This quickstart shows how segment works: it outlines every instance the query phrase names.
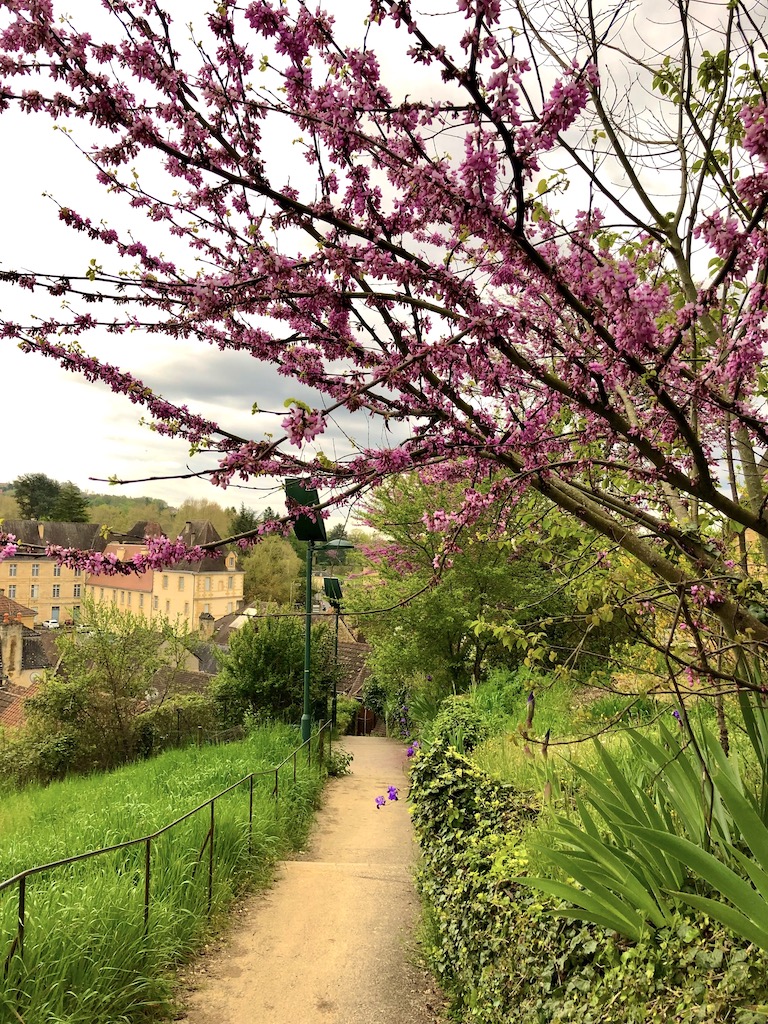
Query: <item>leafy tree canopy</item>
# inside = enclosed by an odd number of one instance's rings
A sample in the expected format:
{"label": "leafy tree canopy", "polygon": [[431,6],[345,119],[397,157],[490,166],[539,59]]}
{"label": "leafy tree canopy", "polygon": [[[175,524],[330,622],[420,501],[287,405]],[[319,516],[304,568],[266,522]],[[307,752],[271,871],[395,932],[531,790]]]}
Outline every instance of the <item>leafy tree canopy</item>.
{"label": "leafy tree canopy", "polygon": [[286,605],[302,598],[303,562],[296,554],[287,540],[276,536],[268,536],[242,559],[242,567],[245,571],[244,586],[244,597],[247,602],[257,601]]}
{"label": "leafy tree canopy", "polygon": [[96,604],[87,598],[82,601],[77,630],[57,632],[56,641],[61,659],[56,674],[46,678],[39,691],[26,705],[31,729],[39,735],[67,737],[71,750],[71,767],[82,769],[106,768],[132,759],[136,752],[135,721],[150,700],[157,705],[174,693],[178,674],[185,666],[191,643],[189,635],[161,619],[150,621],[108,604]]}
{"label": "leafy tree canopy", "polygon": [[[222,658],[221,670],[213,685],[214,696],[220,709],[220,718],[228,725],[240,724],[246,711],[267,717],[275,717],[298,722],[302,712],[304,653],[304,623],[301,617],[263,617],[250,621],[230,635],[229,650]],[[338,669],[335,657],[333,635],[326,625],[312,628],[311,645],[311,693],[314,717],[320,717]]]}
{"label": "leafy tree canopy", "polygon": [[[611,638],[585,622],[587,610],[602,600],[599,544],[558,522],[547,522],[546,505],[541,500],[487,515],[454,535],[451,554],[446,556],[442,539],[429,531],[424,523],[436,506],[449,511],[460,506],[471,479],[438,483],[427,474],[413,474],[392,480],[376,491],[366,506],[365,519],[382,537],[364,548],[368,562],[346,604],[348,611],[389,608],[388,613],[365,616],[365,635],[373,648],[372,667],[377,678],[385,685],[403,686],[410,678],[429,673],[446,691],[460,691],[479,681],[494,664],[517,665],[525,661],[546,659],[548,665],[585,666],[596,649],[603,653]],[[586,565],[592,569],[589,594],[575,588],[572,578],[582,576]],[[506,541],[496,540],[493,516],[507,516]]]}
{"label": "leafy tree canopy", "polygon": [[18,477],[13,483],[14,496],[20,512],[24,519],[53,520],[55,507],[61,491],[61,484],[42,473],[30,473]]}

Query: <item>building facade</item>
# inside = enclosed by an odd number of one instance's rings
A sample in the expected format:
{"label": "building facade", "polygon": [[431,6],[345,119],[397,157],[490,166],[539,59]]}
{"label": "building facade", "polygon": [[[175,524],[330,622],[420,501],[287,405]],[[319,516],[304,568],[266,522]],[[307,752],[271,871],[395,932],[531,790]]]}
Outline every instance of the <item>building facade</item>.
{"label": "building facade", "polygon": [[32,611],[35,623],[50,621],[63,623],[73,621],[79,613],[86,582],[84,573],[56,564],[56,560],[45,555],[46,546],[52,545],[83,550],[102,551],[106,543],[98,524],[40,522],[32,520],[4,520],[3,531],[15,535],[24,552],[0,562],[0,594],[27,607]]}
{"label": "building facade", "polygon": [[[170,569],[150,570],[141,575],[121,576],[88,576],[86,591],[96,604],[110,602],[114,607],[151,619],[163,619],[195,631],[200,629],[200,616],[211,616],[214,620],[239,610],[243,602],[244,571],[237,569],[236,554],[222,549],[213,556],[193,562],[184,562]],[[209,521],[186,523],[182,538],[187,547],[214,543],[222,539]],[[105,546],[105,554],[115,554],[121,561],[146,549],[138,542],[125,543],[112,541]],[[142,523],[135,526],[131,532],[132,537],[152,535],[161,532],[153,523]]]}

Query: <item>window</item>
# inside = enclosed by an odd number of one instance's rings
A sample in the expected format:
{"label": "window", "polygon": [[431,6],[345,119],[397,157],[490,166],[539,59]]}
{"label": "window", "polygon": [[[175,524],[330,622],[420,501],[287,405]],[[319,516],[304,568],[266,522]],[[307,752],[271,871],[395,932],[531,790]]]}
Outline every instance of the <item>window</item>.
{"label": "window", "polygon": [[233,609],[232,602],[228,602],[227,605],[227,614],[231,613]]}
{"label": "window", "polygon": [[112,603],[116,605],[117,599],[117,591],[113,589],[112,594]]}
{"label": "window", "polygon": [[129,606],[131,605],[132,595],[130,591],[128,591],[127,594],[127,605]]}
{"label": "window", "polygon": [[209,576],[205,577],[204,588],[206,592],[210,592],[211,590],[211,578],[212,577]]}
{"label": "window", "polygon": [[73,584],[73,598],[81,598],[81,584]]}
{"label": "window", "polygon": [[100,588],[100,600],[103,600],[104,598],[104,587]]}
{"label": "window", "polygon": [[80,569],[75,569],[74,572],[75,577],[78,577],[82,575],[82,570]]}
{"label": "window", "polygon": [[185,602],[184,607],[184,615],[187,616],[189,615],[189,602]]}
{"label": "window", "polygon": [[153,600],[153,606],[154,610],[158,610],[159,608],[159,597],[156,595],[154,595]]}
{"label": "window", "polygon": [[33,563],[32,568],[31,575],[34,577],[38,577],[40,574],[40,563]]}
{"label": "window", "polygon": [[229,576],[227,582],[227,589],[230,591],[234,590],[234,578],[233,576]]}
{"label": "window", "polygon": [[120,601],[121,605],[125,605],[125,593],[122,589],[120,592]]}
{"label": "window", "polygon": [[235,558],[232,554],[227,559],[226,565],[228,570],[234,570],[235,566]]}
{"label": "window", "polygon": [[9,577],[17,577],[17,563],[9,563]]}
{"label": "window", "polygon": [[179,576],[178,579],[178,590],[183,592],[185,584],[185,581],[183,576]]}
{"label": "window", "polygon": [[162,580],[162,585],[163,589],[168,589],[169,582],[169,578],[168,575],[163,575]]}
{"label": "window", "polygon": [[52,598],[60,598],[60,584],[54,584],[52,588]]}
{"label": "window", "polygon": [[61,565],[57,564],[53,566],[53,576],[56,577],[60,577],[61,575]]}
{"label": "window", "polygon": [[8,595],[10,599],[15,599],[16,597],[16,585],[10,585],[8,589],[9,593]]}
{"label": "window", "polygon": [[32,584],[30,588],[30,598],[35,599],[39,597],[39,592],[40,588],[38,584]]}
{"label": "window", "polygon": [[167,616],[170,612],[170,601],[166,599],[165,607],[165,611]]}
{"label": "window", "polygon": [[144,607],[144,594],[142,593],[143,594],[139,594],[139,607],[142,608]]}
{"label": "window", "polygon": [[73,617],[77,618],[78,615],[79,617],[80,610],[81,610],[79,605],[76,605],[72,607]]}

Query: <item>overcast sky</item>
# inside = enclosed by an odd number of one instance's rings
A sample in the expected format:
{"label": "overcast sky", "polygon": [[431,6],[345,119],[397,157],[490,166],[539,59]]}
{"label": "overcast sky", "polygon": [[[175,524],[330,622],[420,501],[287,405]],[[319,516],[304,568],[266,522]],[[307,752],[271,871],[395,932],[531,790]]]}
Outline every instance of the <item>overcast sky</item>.
{"label": "overcast sky", "polygon": [[[89,383],[35,354],[23,354],[12,342],[0,341],[0,391],[6,440],[0,449],[0,483],[29,472],[42,472],[60,480],[71,480],[85,490],[106,492],[111,488],[98,480],[160,477],[212,467],[215,461],[202,455],[191,461],[186,443],[162,438],[138,422],[142,411],[104,386]],[[28,117],[11,110],[0,115],[0,146],[5,158],[0,163],[0,267],[10,269],[76,274],[86,272],[91,258],[100,256],[93,243],[59,223],[57,204],[70,207],[98,222],[102,218],[119,229],[127,224],[119,207],[94,181],[93,171],[71,142],[45,117]],[[90,340],[85,349],[133,373],[160,394],[243,436],[260,438],[265,430],[278,431],[286,399],[296,398],[316,405],[318,396],[241,353],[222,353],[193,343],[137,334],[98,338],[96,352]],[[136,482],[122,488],[123,494],[157,496],[176,506],[189,497],[205,497],[225,504],[281,507],[282,487],[256,480],[252,488],[220,490],[201,480]],[[32,315],[45,315],[44,298],[0,285],[0,316],[29,323]],[[346,434],[353,425],[349,415],[331,422],[320,444],[327,456],[340,457],[352,450]],[[366,446],[393,443],[380,426],[358,416],[353,426],[356,439]],[[136,213],[136,237],[145,240],[151,228],[142,214]],[[258,425],[250,413],[255,401],[261,409],[278,410],[280,416],[261,417]],[[162,250],[190,270],[191,258],[182,252],[170,254],[164,234]],[[87,126],[74,122],[76,136],[87,144]],[[361,27],[369,5],[359,5]],[[177,0],[167,0],[167,7],[180,9]],[[346,11],[345,30],[353,27]],[[113,254],[104,267],[115,267]],[[84,9],[76,7],[76,21]]]}

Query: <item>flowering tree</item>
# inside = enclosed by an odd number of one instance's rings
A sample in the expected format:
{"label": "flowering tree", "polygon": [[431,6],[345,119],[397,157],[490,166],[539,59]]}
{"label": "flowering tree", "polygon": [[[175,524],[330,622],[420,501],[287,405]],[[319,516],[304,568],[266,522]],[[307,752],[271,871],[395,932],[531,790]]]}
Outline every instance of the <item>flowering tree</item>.
{"label": "flowering tree", "polygon": [[[146,242],[69,207],[58,210],[62,221],[91,239],[97,254],[86,274],[74,267],[43,273],[1,270],[6,286],[57,299],[38,320],[5,317],[0,335],[109,387],[143,408],[158,430],[218,454],[213,485],[265,475],[307,475],[338,504],[393,474],[429,464],[493,477],[490,487],[467,490],[462,509],[432,511],[426,524],[446,537],[441,558],[448,558],[458,530],[482,511],[531,487],[644,565],[685,602],[709,608],[726,631],[768,640],[767,612],[748,578],[752,557],[768,564],[768,515],[763,460],[768,443],[762,363],[765,337],[768,117],[765,35],[750,3],[649,5],[646,39],[637,34],[643,16],[621,0],[607,7],[460,0],[435,16],[417,15],[406,0],[373,0],[365,24],[345,8],[343,23],[296,0],[218,0],[190,34],[155,0],[104,0],[82,24],[60,17],[54,0],[5,0],[0,18],[0,106],[67,123],[100,185],[147,222]],[[157,332],[247,353],[315,389],[316,407],[295,403],[276,434],[273,419],[256,414],[261,433],[246,438],[164,399],[127,371],[88,355],[89,338],[130,331]],[[391,444],[369,446],[362,431],[347,458],[332,460],[321,448],[329,418],[339,409],[380,419],[390,430]],[[168,542],[148,552],[148,564],[184,556]],[[168,252],[199,258],[192,271]]]}

